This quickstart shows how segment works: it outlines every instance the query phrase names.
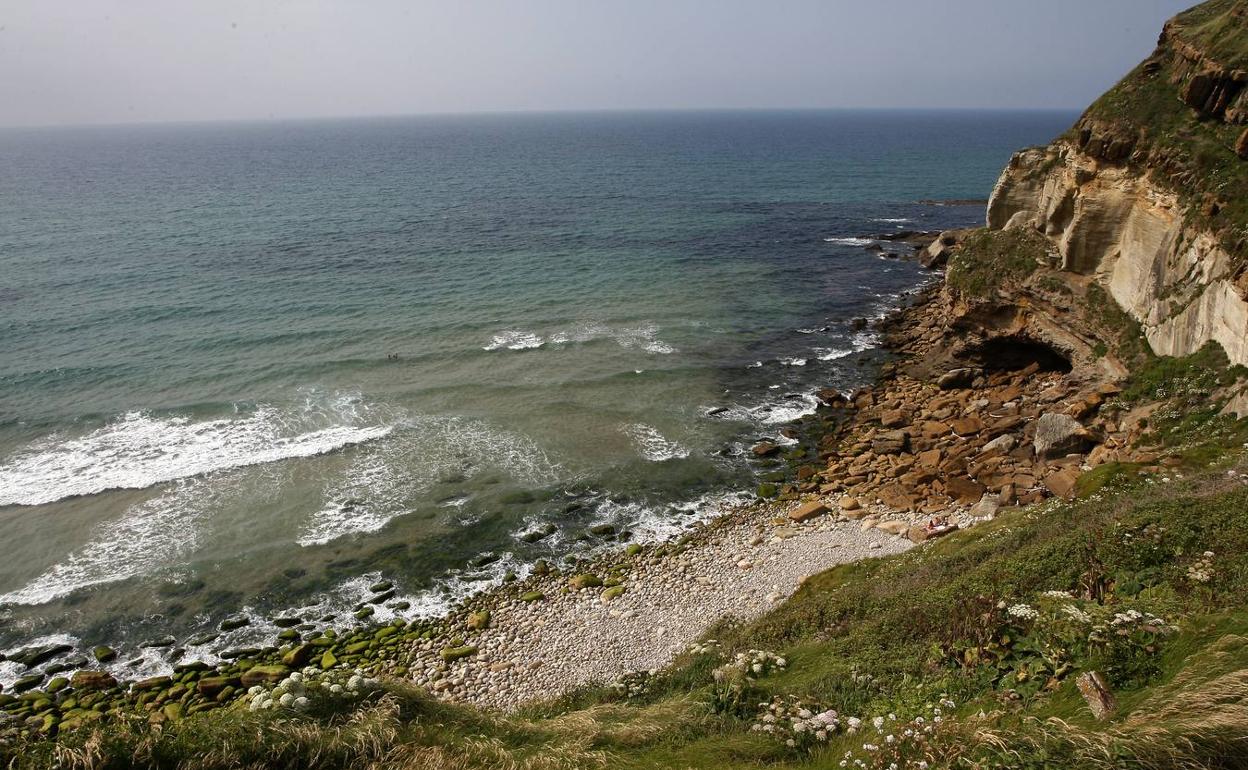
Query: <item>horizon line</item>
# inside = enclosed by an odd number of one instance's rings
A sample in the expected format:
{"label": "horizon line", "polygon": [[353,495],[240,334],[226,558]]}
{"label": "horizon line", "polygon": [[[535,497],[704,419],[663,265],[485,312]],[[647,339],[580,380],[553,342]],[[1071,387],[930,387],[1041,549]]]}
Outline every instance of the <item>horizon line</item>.
{"label": "horizon line", "polygon": [[593,108],[517,109],[412,112],[345,115],[312,115],[308,116],[168,119],[99,122],[33,123],[0,124],[0,131],[17,130],[50,130],[63,129],[258,124],[434,118],[564,115],[583,115],[687,113],[848,112],[946,113],[951,112],[995,112],[1000,113],[1081,112],[1087,107],[989,107],[979,106],[923,107],[800,106],[796,107],[763,106],[759,107],[639,107]]}

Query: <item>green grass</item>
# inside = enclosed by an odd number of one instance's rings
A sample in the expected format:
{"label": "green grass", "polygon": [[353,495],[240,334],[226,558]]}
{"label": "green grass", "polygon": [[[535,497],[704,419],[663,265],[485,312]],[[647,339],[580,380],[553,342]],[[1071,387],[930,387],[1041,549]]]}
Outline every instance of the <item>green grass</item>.
{"label": "green grass", "polygon": [[[1136,155],[1147,159],[1131,163],[1141,171],[1152,169],[1159,182],[1165,183],[1178,194],[1186,208],[1189,221],[1219,235],[1223,246],[1241,261],[1248,258],[1248,165],[1234,154],[1233,146],[1245,127],[1203,117],[1180,101],[1179,86],[1171,82],[1174,75],[1168,53],[1155,73],[1142,63],[1087,109],[1083,120],[1066,135],[1071,141],[1077,137],[1079,127],[1091,121],[1106,127],[1110,133],[1136,140]],[[1229,67],[1243,67],[1248,60],[1248,21],[1234,17],[1228,12],[1236,3],[1232,0],[1213,0],[1180,15],[1178,35]],[[1208,200],[1219,203],[1216,213],[1204,206]]]}
{"label": "green grass", "polygon": [[[1021,509],[901,556],[843,565],[811,578],[789,601],[755,622],[713,629],[723,652],[688,654],[629,699],[610,688],[588,688],[508,717],[441,703],[397,682],[363,706],[326,706],[303,716],[282,717],[235,708],[198,715],[156,728],[139,719],[70,731],[55,742],[19,740],[0,746],[0,766],[104,768],[116,767],[487,768],[835,767],[846,750],[862,754],[863,736],[834,735],[826,746],[790,748],[778,739],[752,730],[759,703],[786,697],[865,718],[892,712],[902,719],[926,712],[943,697],[958,704],[924,747],[937,767],[972,761],[984,767],[1041,767],[1058,760],[1072,766],[1156,766],[1156,755],[1179,762],[1236,750],[1248,758],[1247,612],[1241,599],[1248,590],[1248,487],[1221,468],[1164,483],[1127,466],[1084,488],[1086,497]],[[1058,623],[1020,622],[1001,607],[1022,603],[1043,608],[1045,590],[1070,591],[1079,605],[1104,616],[1131,609],[1158,614],[1181,630],[1162,638],[1099,645],[1057,633]],[[1121,711],[1110,724],[1094,723],[1072,683],[1080,671],[1095,668],[1114,681]],[[788,667],[754,680],[715,681],[714,671],[735,653],[758,647],[787,657]],[[1214,552],[1211,580],[1197,583],[1189,573],[1207,550]],[[1112,743],[1112,761],[1097,760]]]}
{"label": "green grass", "polygon": [[1177,16],[1182,38],[1197,46],[1216,62],[1228,68],[1248,68],[1248,25],[1242,18],[1237,21],[1229,14],[1237,5],[1244,14],[1243,0],[1209,0]]}
{"label": "green grass", "polygon": [[1039,234],[1028,228],[1015,228],[1003,231],[979,230],[969,235],[949,261],[946,281],[948,286],[966,295],[979,298],[988,298],[1002,293],[1031,275],[1049,260],[1047,241]]}
{"label": "green grass", "polygon": [[1100,284],[1093,282],[1086,289],[1082,310],[1098,332],[1098,340],[1095,352],[1102,356],[1111,349],[1122,362],[1134,370],[1147,365],[1156,358],[1148,344],[1140,324],[1118,305]]}

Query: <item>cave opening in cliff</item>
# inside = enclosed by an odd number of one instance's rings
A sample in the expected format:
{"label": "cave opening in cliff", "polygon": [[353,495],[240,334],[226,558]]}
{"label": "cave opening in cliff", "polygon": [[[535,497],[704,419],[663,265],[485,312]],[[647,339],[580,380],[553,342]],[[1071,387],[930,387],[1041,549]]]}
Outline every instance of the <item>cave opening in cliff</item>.
{"label": "cave opening in cliff", "polygon": [[994,337],[964,352],[963,357],[987,371],[1017,371],[1035,364],[1039,365],[1039,371],[1068,373],[1072,370],[1072,364],[1069,358],[1060,351],[1045,343],[1025,337],[1014,336]]}

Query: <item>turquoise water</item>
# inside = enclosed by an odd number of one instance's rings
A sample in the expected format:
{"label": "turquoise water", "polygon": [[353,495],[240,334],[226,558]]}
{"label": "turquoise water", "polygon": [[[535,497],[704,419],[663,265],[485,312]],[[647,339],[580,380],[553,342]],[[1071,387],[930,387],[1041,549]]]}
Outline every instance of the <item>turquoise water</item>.
{"label": "turquoise water", "polygon": [[927,277],[914,263],[884,258],[864,248],[875,233],[977,224],[983,205],[935,205],[918,201],[985,197],[1012,150],[1049,140],[1075,117],[1064,113],[710,112],[405,118],[378,120],[0,131],[0,602],[0,646],[60,633],[89,645],[194,633],[245,607],[259,617],[287,606],[340,614],[378,573],[399,583],[410,614],[430,611],[538,558],[558,558],[604,545],[589,529],[609,523],[625,538],[660,537],[714,511],[725,495],[756,483],[747,448],[813,407],[818,386],[853,387],[868,379],[874,335],[850,328],[852,318],[878,316]]}

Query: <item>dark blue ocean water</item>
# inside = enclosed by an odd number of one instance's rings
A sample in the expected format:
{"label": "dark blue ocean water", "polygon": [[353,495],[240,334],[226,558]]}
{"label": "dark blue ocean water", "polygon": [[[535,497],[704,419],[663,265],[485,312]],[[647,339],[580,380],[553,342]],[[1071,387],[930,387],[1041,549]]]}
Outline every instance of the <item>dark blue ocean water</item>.
{"label": "dark blue ocean water", "polygon": [[[662,536],[709,512],[728,493],[754,487],[745,448],[812,408],[814,388],[862,384],[874,336],[850,329],[852,318],[878,316],[927,277],[919,267],[864,249],[880,232],[969,226],[982,220],[984,206],[923,204],[927,200],[983,199],[1014,149],[1047,141],[1075,118],[1067,113],[907,112],[694,112],[524,115],[0,131],[0,621],[0,646],[55,632],[93,643],[199,629],[236,610],[351,603],[359,583],[380,572],[400,582],[417,612],[531,562],[595,547],[585,530],[607,522],[638,537]],[[516,537],[550,524],[556,532],[535,544]],[[485,568],[468,563],[483,552],[500,558]]]}

